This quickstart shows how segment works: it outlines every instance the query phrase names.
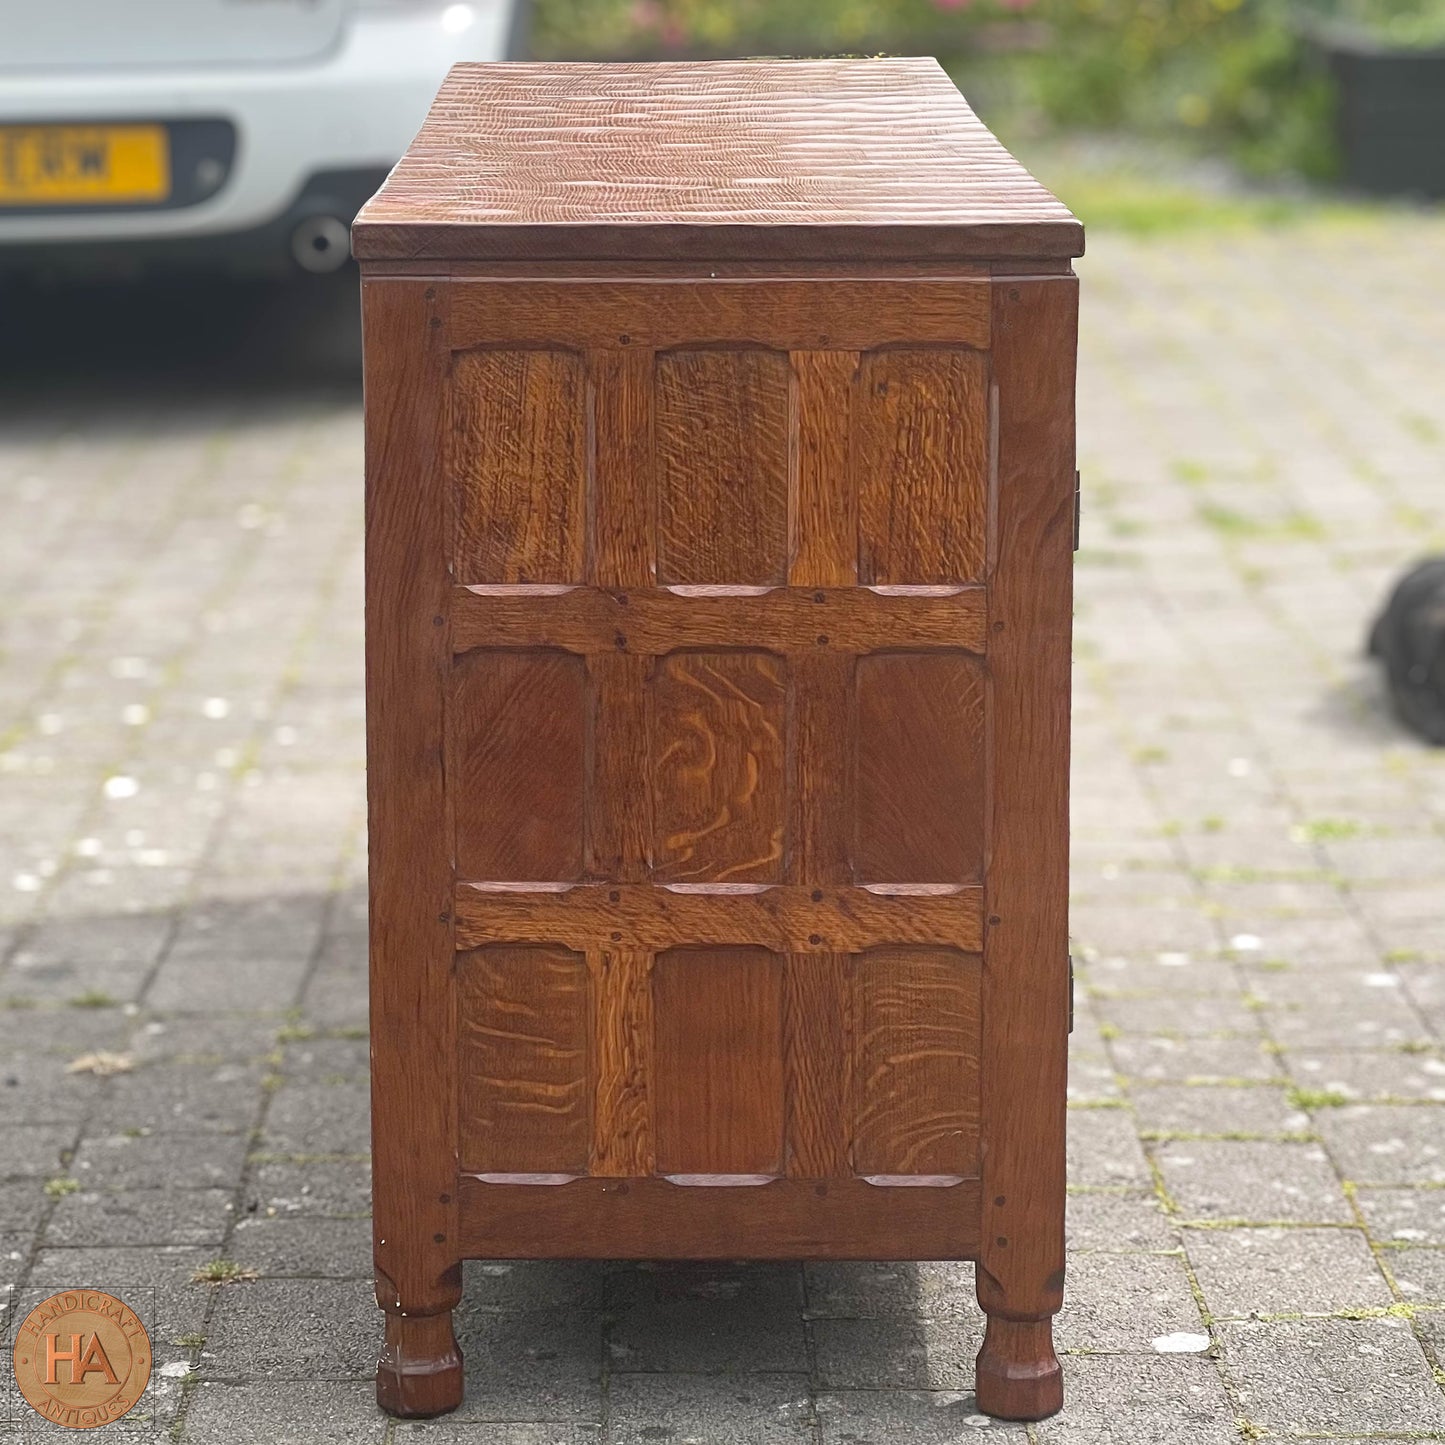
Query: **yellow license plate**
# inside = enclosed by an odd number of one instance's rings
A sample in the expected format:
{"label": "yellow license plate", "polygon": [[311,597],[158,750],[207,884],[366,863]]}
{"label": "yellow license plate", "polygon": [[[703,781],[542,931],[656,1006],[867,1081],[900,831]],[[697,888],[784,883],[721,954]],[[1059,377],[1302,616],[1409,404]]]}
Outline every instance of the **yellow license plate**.
{"label": "yellow license plate", "polygon": [[0,126],[0,206],[104,205],[163,203],[170,194],[170,156],[166,129],[159,125],[133,124],[126,125]]}

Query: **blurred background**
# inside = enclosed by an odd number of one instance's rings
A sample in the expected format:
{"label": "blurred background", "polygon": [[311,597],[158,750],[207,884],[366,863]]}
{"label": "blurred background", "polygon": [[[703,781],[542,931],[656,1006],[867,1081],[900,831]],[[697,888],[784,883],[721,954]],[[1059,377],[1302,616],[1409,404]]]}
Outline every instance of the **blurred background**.
{"label": "blurred background", "polygon": [[[374,1328],[369,1281],[359,324],[346,226],[409,140],[455,60],[935,52],[1002,140],[1086,222],[1079,384],[1083,525],[1077,571],[1072,926],[1079,984],[1071,1082],[1070,1411],[1098,1411],[1100,1430],[1038,1440],[1182,1439],[1218,1441],[1300,1431],[1343,1438],[1436,1438],[1445,1421],[1445,756],[1399,720],[1365,634],[1401,571],[1445,542],[1445,0],[46,0],[0,0],[0,1120],[0,1285],[155,1285],[173,1322],[156,1338],[158,1409],[181,1438],[335,1438],[340,1409],[355,1410],[357,1439],[380,1438],[367,1392]],[[972,1377],[968,1280],[926,1278],[904,1335],[870,1322],[847,1354],[851,1316],[893,1309],[887,1287],[832,1286],[810,1295],[815,1416],[827,1438],[961,1438]],[[519,1270],[488,1277],[465,1344],[491,1420],[595,1419],[596,1339],[574,1330],[576,1278]],[[639,1304],[610,1359],[612,1416],[661,1439],[671,1427],[627,1362],[645,1357]],[[714,1339],[766,1339],[741,1294],[729,1326],[666,1329],[703,1380],[737,1365]],[[1445,695],[1445,601],[1436,590],[1414,627],[1421,686]],[[727,1394],[699,1438],[731,1438],[742,1397]],[[191,1273],[256,1281],[206,1295]],[[194,1389],[191,1366],[231,1383]],[[273,1412],[247,1432],[236,1411]]]}

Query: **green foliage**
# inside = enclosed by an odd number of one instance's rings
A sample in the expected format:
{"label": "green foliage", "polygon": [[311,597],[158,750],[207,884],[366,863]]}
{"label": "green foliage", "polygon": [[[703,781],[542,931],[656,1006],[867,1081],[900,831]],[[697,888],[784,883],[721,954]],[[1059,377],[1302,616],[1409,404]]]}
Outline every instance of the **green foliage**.
{"label": "green foliage", "polygon": [[773,53],[795,51],[817,54],[857,51],[885,45],[896,51],[914,35],[950,41],[962,50],[981,24],[1030,9],[1038,0],[848,0],[646,0],[537,0],[532,43],[537,54],[552,56],[640,52],[658,54]]}
{"label": "green foliage", "polygon": [[1154,136],[1171,133],[1196,139],[1203,148],[1226,151],[1247,170],[1262,173],[1292,170],[1318,179],[1332,174],[1336,164],[1332,141],[1333,89],[1327,73],[1281,0],[1042,0],[1052,29],[1052,41],[1033,56],[1025,77],[1036,105],[1056,126],[1135,130]]}
{"label": "green foliage", "polygon": [[1352,35],[1376,45],[1407,49],[1432,49],[1445,47],[1445,0],[1313,0],[1307,14],[1328,30],[1344,35]]}
{"label": "green foliage", "polygon": [[[1328,177],[1335,167],[1332,137],[1333,90],[1325,68],[1301,29],[1299,8],[1289,0],[535,0],[531,47],[543,57],[692,56],[761,53],[933,52],[969,71],[969,90],[1058,129],[1133,129],[1151,136],[1189,137],[1211,152],[1227,152],[1248,170]],[[1315,10],[1369,12],[1395,33],[1429,33],[1435,15],[1445,35],[1445,0],[1315,0]]]}

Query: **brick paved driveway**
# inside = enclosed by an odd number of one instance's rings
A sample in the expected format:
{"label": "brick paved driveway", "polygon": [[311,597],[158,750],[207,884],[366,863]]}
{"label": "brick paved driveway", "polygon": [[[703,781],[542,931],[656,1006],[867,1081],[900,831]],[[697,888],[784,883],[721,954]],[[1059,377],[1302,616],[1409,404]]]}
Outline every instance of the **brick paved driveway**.
{"label": "brick paved driveway", "polygon": [[[1386,717],[1359,641],[1390,574],[1445,534],[1445,224],[1398,219],[1141,242],[1097,234],[1086,262],[1081,455],[1087,498],[1079,581],[1074,929],[1081,966],[1072,1121],[1072,1276],[1060,1331],[1071,1395],[1066,1415],[1028,1431],[978,1418],[969,1391],[981,1326],[968,1267],[651,1268],[471,1264],[461,1319],[470,1391],[460,1415],[436,1425],[392,1427],[373,1411],[367,1379],[380,1325],[369,1299],[359,589],[360,408],[335,313],[345,300],[194,290],[33,299],[8,336],[0,451],[0,936],[0,1281],[20,1305],[73,1283],[109,1288],[153,1313],[156,1425],[187,1441],[824,1442],[994,1440],[1198,1445],[1271,1435],[1445,1439],[1445,766]],[[260,1277],[220,1286],[190,1283],[193,1272],[225,1258]],[[205,358],[218,348],[237,358],[218,376]]]}

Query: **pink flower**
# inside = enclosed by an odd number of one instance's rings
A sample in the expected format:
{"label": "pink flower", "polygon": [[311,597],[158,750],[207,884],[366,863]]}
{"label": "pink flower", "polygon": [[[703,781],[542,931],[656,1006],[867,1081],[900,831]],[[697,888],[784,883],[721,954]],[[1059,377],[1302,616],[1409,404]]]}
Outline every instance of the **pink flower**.
{"label": "pink flower", "polygon": [[636,0],[629,10],[629,23],[637,29],[655,29],[661,22],[663,17],[661,5],[655,0]]}

